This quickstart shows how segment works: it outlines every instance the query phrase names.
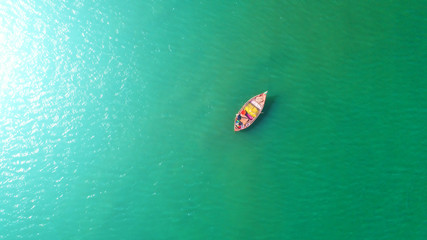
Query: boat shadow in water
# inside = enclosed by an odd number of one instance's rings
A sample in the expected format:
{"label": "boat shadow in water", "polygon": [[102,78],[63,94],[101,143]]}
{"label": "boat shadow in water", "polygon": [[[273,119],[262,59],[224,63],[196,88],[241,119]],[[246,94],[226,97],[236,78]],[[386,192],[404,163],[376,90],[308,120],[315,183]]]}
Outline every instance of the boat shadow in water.
{"label": "boat shadow in water", "polygon": [[246,129],[242,130],[245,131],[251,131],[252,129],[256,129],[258,125],[262,124],[263,118],[266,117],[271,114],[270,110],[271,106],[273,106],[275,101],[277,97],[275,96],[267,96],[267,98],[263,109],[261,114],[258,117],[255,122],[251,126]]}

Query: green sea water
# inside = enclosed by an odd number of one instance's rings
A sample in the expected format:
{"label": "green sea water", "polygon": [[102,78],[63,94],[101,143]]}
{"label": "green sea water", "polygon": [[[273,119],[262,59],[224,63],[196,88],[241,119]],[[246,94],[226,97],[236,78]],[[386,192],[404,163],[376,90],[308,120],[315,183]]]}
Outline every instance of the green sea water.
{"label": "green sea water", "polygon": [[[247,1],[85,0],[2,0],[0,7],[0,239],[320,239],[427,239],[427,5],[421,1]],[[248,129],[234,134],[232,123],[236,113],[249,98],[268,90],[269,94],[262,116]]]}

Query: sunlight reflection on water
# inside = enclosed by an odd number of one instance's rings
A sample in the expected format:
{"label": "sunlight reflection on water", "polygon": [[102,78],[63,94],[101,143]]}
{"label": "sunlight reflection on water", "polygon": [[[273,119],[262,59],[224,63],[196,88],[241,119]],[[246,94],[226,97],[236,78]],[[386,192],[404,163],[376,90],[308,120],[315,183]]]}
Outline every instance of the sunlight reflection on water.
{"label": "sunlight reflection on water", "polygon": [[[0,232],[0,238],[11,236],[21,236],[20,230],[33,229],[32,234],[37,234],[55,215],[55,210],[60,204],[72,181],[76,181],[76,173],[81,165],[90,165],[94,154],[106,149],[109,143],[116,134],[111,126],[112,118],[117,118],[116,107],[107,104],[112,94],[117,102],[121,102],[122,93],[126,90],[126,80],[132,72],[131,65],[117,59],[116,55],[120,49],[108,38],[109,32],[99,31],[95,35],[92,31],[93,26],[107,20],[109,16],[96,8],[96,16],[89,15],[76,17],[85,5],[82,0],[71,4],[44,2],[37,5],[33,2],[21,0],[16,2],[8,1],[0,3],[0,134],[1,138],[0,173],[0,192],[6,197],[1,199],[0,210],[0,222],[5,222],[4,231]],[[107,84],[106,79],[116,75],[119,79],[112,88]],[[92,188],[88,195],[92,195],[106,190]],[[94,43],[99,39],[105,39],[101,44]],[[88,162],[79,163],[86,156]]]}

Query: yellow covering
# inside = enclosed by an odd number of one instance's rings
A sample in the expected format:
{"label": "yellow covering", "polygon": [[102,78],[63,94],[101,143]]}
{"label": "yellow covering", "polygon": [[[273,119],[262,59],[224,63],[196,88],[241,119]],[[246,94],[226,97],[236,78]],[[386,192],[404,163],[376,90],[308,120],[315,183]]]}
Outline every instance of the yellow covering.
{"label": "yellow covering", "polygon": [[245,107],[245,111],[253,117],[256,117],[258,114],[258,109],[250,103]]}

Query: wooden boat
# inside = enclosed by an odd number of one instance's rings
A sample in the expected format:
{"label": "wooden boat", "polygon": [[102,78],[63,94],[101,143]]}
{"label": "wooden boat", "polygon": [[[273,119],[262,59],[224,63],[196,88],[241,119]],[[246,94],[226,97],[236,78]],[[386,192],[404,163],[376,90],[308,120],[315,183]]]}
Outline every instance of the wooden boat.
{"label": "wooden boat", "polygon": [[242,107],[236,116],[234,123],[234,131],[239,131],[244,129],[250,126],[257,118],[261,113],[267,96],[267,91],[263,93],[255,96],[248,100]]}

